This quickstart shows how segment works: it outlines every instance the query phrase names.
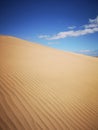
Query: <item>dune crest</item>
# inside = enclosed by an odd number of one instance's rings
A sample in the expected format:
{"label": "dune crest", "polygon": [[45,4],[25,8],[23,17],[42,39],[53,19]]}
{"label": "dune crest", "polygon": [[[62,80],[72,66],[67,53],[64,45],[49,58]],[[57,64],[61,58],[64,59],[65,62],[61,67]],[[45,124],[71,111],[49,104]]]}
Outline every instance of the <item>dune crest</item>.
{"label": "dune crest", "polygon": [[0,36],[0,130],[98,130],[98,122],[97,124],[98,118],[98,59],[92,57],[70,53],[65,52],[50,48],[34,43],[30,43],[30,42],[13,37],[7,36]]}

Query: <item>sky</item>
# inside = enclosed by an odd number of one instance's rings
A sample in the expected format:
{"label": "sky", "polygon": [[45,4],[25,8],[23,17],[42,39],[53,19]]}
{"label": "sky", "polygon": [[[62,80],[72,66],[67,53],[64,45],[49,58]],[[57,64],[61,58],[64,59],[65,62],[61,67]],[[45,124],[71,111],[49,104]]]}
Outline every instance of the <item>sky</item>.
{"label": "sky", "polygon": [[59,49],[61,50],[74,52],[94,56],[98,56],[98,0],[0,0],[0,35],[8,35],[13,36],[33,42],[39,43],[43,45]]}

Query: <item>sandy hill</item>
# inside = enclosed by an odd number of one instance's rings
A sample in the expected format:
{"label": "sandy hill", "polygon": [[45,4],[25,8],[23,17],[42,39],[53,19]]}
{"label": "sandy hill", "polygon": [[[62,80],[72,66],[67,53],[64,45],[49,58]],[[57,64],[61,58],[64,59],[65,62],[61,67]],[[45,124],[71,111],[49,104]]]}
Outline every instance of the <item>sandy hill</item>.
{"label": "sandy hill", "polygon": [[76,54],[65,52],[50,48],[37,44],[28,42],[17,38],[6,36],[0,36],[0,130],[98,130],[98,59],[92,57]]}

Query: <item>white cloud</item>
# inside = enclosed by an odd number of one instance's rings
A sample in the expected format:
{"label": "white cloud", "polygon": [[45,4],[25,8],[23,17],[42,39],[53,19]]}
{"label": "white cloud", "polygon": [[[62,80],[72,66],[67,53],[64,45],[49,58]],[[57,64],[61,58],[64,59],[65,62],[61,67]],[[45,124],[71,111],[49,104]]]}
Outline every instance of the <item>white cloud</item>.
{"label": "white cloud", "polygon": [[89,19],[89,22],[92,23],[98,23],[98,16],[94,19]]}
{"label": "white cloud", "polygon": [[75,29],[77,27],[75,26],[69,26],[68,29]]}
{"label": "white cloud", "polygon": [[59,44],[59,42],[48,42],[49,45],[54,44]]}
{"label": "white cloud", "polygon": [[85,28],[94,28],[98,27],[98,16],[94,19],[89,19],[89,24],[84,25]]}
{"label": "white cloud", "polygon": [[63,32],[60,32],[52,36],[46,35],[40,35],[39,38],[43,38],[47,40],[53,40],[60,39],[68,37],[76,37],[89,34],[93,33],[98,32],[98,16],[94,19],[89,19],[89,23],[85,25],[83,25],[83,29],[81,30],[75,30],[77,31],[73,30],[75,29]]}
{"label": "white cloud", "polygon": [[39,35],[38,38],[48,38],[50,36],[48,35]]}
{"label": "white cloud", "polygon": [[73,31],[75,30],[63,32],[61,32],[51,37],[48,37],[45,39],[50,40],[54,40],[68,37],[75,37],[84,35],[92,33],[98,32],[98,28],[91,28],[93,29],[90,28],[88,29]]}
{"label": "white cloud", "polygon": [[79,52],[84,53],[88,53],[92,51],[90,50],[80,50]]}
{"label": "white cloud", "polygon": [[98,50],[90,50],[86,49],[85,51],[85,49],[83,50],[77,51],[78,53],[83,54],[94,56],[98,56]]}

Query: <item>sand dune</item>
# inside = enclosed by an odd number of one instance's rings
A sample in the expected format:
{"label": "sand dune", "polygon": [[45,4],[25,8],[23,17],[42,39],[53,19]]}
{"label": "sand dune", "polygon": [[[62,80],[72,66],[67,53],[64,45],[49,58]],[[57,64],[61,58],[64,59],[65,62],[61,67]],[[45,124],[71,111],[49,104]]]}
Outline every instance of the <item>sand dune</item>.
{"label": "sand dune", "polygon": [[98,130],[98,59],[92,57],[71,53],[65,52],[50,48],[37,44],[28,42],[17,38],[6,36],[0,36],[0,130]]}

